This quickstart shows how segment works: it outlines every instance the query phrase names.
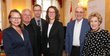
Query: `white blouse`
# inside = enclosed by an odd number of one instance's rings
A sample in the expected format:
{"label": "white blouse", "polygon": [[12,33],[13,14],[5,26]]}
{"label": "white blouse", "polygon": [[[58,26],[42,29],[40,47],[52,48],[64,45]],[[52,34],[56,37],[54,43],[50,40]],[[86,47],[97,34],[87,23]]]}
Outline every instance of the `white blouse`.
{"label": "white blouse", "polygon": [[[50,31],[52,27],[53,24],[49,24],[48,27],[47,37],[49,38]],[[47,48],[49,48],[49,41],[47,44]]]}
{"label": "white blouse", "polygon": [[20,35],[24,42],[24,38],[23,34],[20,34]]}

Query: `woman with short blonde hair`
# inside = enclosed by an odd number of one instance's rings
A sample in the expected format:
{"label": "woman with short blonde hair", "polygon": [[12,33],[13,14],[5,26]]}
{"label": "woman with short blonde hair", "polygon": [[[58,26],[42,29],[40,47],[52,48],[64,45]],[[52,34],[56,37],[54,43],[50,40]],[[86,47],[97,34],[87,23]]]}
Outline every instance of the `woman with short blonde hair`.
{"label": "woman with short blonde hair", "polygon": [[91,29],[86,35],[84,47],[82,52],[82,56],[110,56],[110,33],[106,30],[100,28],[100,26],[102,22],[102,17],[99,13],[95,12],[94,12],[90,14],[88,18],[91,28]]}

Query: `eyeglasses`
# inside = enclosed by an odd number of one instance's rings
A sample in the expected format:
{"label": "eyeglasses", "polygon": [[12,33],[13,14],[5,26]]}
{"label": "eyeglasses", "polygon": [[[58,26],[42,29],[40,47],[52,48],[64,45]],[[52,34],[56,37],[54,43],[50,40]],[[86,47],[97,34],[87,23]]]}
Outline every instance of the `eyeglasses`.
{"label": "eyeglasses", "polygon": [[13,19],[21,19],[21,17],[10,17]]}
{"label": "eyeglasses", "polygon": [[51,13],[56,13],[54,12],[48,12]]}
{"label": "eyeglasses", "polygon": [[42,10],[33,10],[38,12]]}
{"label": "eyeglasses", "polygon": [[85,12],[79,11],[75,11],[75,13],[81,13],[81,14]]}

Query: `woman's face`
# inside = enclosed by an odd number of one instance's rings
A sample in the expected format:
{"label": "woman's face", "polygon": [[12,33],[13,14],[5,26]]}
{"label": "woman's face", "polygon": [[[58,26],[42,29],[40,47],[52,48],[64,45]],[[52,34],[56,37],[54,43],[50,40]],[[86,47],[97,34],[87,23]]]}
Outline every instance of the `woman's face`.
{"label": "woman's face", "polygon": [[12,12],[11,15],[10,21],[13,27],[14,26],[19,26],[21,22],[21,18],[20,14],[16,12]]}
{"label": "woman's face", "polygon": [[100,25],[100,23],[97,17],[92,17],[90,20],[90,25],[93,31],[94,30],[95,31],[99,29]]}
{"label": "woman's face", "polygon": [[53,8],[49,8],[48,17],[49,15],[50,20],[51,20],[55,19],[56,13],[55,15],[55,10]]}

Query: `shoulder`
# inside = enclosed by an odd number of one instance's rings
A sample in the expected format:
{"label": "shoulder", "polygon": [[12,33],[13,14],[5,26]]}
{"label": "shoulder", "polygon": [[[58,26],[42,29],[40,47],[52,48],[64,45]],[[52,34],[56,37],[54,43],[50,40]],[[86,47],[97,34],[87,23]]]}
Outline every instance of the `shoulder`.
{"label": "shoulder", "polygon": [[41,19],[43,21],[47,21],[42,18]]}
{"label": "shoulder", "polygon": [[83,22],[89,23],[88,20],[89,19],[85,19],[84,17]]}
{"label": "shoulder", "polygon": [[88,19],[84,18],[83,19],[83,20],[88,21]]}
{"label": "shoulder", "polygon": [[71,21],[67,23],[67,27],[71,26],[76,23],[74,22],[77,20],[72,20],[74,21]]}
{"label": "shoulder", "polygon": [[108,36],[109,35],[110,37],[110,34],[108,30],[106,30],[103,29],[99,32],[106,36]]}
{"label": "shoulder", "polygon": [[4,28],[3,32],[8,32],[12,31],[12,27],[9,27],[5,29]]}
{"label": "shoulder", "polygon": [[54,21],[53,26],[57,28],[61,28],[59,29],[63,28],[63,24],[59,21]]}
{"label": "shoulder", "polygon": [[12,27],[9,27],[3,30],[3,37],[8,35],[13,36],[15,34],[13,33],[14,31]]}
{"label": "shoulder", "polygon": [[22,29],[22,31],[27,32],[29,32],[25,29]]}
{"label": "shoulder", "polygon": [[62,22],[58,21],[53,22],[57,25],[63,25]]}
{"label": "shoulder", "polygon": [[32,17],[31,22],[35,21],[35,18],[33,18]]}
{"label": "shoulder", "polygon": [[82,25],[83,23],[83,28],[85,28],[89,30],[90,30],[91,27],[90,26],[88,19],[83,19]]}
{"label": "shoulder", "polygon": [[45,20],[41,18],[41,22],[44,24],[47,24],[46,20]]}
{"label": "shoulder", "polygon": [[32,18],[30,22],[30,25],[35,25],[33,24],[37,25],[36,24],[35,18]]}

